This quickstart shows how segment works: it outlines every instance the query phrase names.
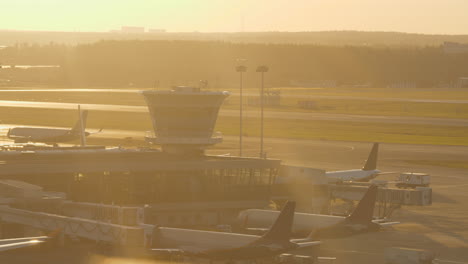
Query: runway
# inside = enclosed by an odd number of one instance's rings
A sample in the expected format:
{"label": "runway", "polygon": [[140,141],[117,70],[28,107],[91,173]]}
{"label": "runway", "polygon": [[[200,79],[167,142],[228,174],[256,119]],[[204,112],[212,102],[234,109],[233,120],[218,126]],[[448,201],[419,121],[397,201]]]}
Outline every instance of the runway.
{"label": "runway", "polygon": [[[376,97],[354,96],[325,95],[316,95],[309,93],[305,94],[281,94],[282,97],[300,99],[306,100],[321,99],[357,100],[381,101],[394,102],[404,102],[427,103],[435,103],[458,104],[468,104],[468,100],[440,99],[427,99],[399,98],[389,97],[391,98]],[[139,93],[142,89],[111,89],[75,88],[68,89],[0,89],[0,93],[5,92],[73,92],[94,93],[98,92],[115,93]],[[259,93],[252,92],[249,90],[242,95],[252,97],[259,96]],[[239,93],[234,92],[230,94],[238,97]]]}
{"label": "runway", "polygon": [[[273,158],[280,159],[290,164],[320,168],[328,170],[337,170],[355,168],[359,168],[368,155],[372,142],[336,141],[277,138],[265,138],[265,147],[268,157]],[[388,170],[394,171],[395,167],[401,167],[408,166],[407,162],[403,164],[397,161],[422,160],[458,160],[463,161],[468,160],[468,146],[419,145],[417,144],[399,144],[381,143],[379,159],[381,166],[392,166]],[[130,130],[104,129],[101,133],[93,134],[88,138],[117,139],[126,139],[130,138],[143,141],[148,131]],[[238,155],[238,136],[223,136],[223,143],[217,145],[213,148],[208,148],[208,153],[216,155],[223,154]],[[243,138],[245,155],[253,157],[258,156],[260,138],[244,136]],[[9,128],[19,126],[27,126],[16,124],[0,124],[0,136],[5,136]],[[87,128],[86,131],[91,132],[97,132],[98,128]],[[33,127],[62,128],[68,129],[65,127],[35,126],[29,126]]]}
{"label": "runway", "polygon": [[[338,114],[326,113],[304,112],[291,112],[269,111],[265,111],[264,118],[277,119],[315,120],[341,121],[346,122],[367,122],[380,123],[403,124],[435,125],[442,126],[451,126],[468,127],[468,119],[433,118],[427,117],[408,117],[392,116],[370,115],[358,115]],[[0,100],[0,106],[5,107],[37,108],[48,109],[77,109],[78,104],[70,103],[48,102],[26,101],[18,101]],[[107,104],[80,104],[83,109],[98,111],[129,112],[146,113],[148,111],[146,106],[113,105]],[[221,109],[220,115],[230,117],[239,117],[239,110],[231,110]],[[248,110],[243,112],[245,117],[256,118],[260,116],[259,111]]]}

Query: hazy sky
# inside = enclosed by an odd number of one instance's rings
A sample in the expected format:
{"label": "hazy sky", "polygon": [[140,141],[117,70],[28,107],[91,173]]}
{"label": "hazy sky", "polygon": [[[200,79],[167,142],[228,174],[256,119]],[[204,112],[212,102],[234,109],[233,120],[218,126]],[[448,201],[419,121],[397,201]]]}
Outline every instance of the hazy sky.
{"label": "hazy sky", "polygon": [[0,0],[0,29],[70,31],[106,31],[124,26],[140,26],[148,28],[161,28],[173,32],[189,31],[212,32],[233,32],[242,30],[242,17],[244,17],[244,31],[307,31],[340,30],[393,31],[423,33],[468,34],[468,0]]}

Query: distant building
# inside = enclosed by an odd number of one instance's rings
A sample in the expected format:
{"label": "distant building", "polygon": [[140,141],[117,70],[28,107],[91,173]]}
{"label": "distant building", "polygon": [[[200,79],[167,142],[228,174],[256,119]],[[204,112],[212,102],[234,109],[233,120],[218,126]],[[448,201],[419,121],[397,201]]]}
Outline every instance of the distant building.
{"label": "distant building", "polygon": [[[267,89],[267,90],[264,94],[264,105],[269,106],[273,106],[275,107],[280,106],[281,98],[280,91],[278,90],[273,90]],[[260,97],[249,97],[248,100],[248,105],[251,106],[260,106],[261,102]]]}
{"label": "distant building", "polygon": [[307,80],[309,81],[301,80],[290,80],[289,84],[292,86],[297,87],[316,88],[318,87],[323,88],[332,88],[337,86],[337,81],[335,80]]}
{"label": "distant building", "polygon": [[457,81],[456,87],[461,88],[468,88],[468,77],[460,77]]}
{"label": "distant building", "polygon": [[121,28],[121,32],[124,33],[145,33],[145,28],[143,27],[134,27],[128,26],[124,26],[122,27]]}
{"label": "distant building", "polygon": [[468,53],[468,44],[463,43],[449,42],[444,42],[443,47],[443,51],[448,54],[457,54]]}
{"label": "distant building", "polygon": [[415,82],[407,81],[403,81],[399,82],[394,82],[387,85],[387,88],[416,88],[417,86]]}
{"label": "distant building", "polygon": [[166,33],[166,30],[164,29],[150,29],[149,28],[148,33]]}

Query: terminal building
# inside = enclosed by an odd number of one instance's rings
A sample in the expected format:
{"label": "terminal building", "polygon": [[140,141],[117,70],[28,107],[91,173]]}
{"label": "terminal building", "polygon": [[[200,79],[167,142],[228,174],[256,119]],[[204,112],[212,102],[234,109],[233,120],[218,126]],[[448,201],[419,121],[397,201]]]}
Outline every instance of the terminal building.
{"label": "terminal building", "polygon": [[221,142],[222,138],[214,130],[219,109],[224,99],[230,95],[226,92],[210,92],[188,87],[177,87],[167,91],[151,90],[142,92],[148,106],[154,129],[152,135],[146,138],[148,142],[160,145],[160,149],[140,149],[136,150],[116,148],[93,147],[83,148],[34,148],[18,150],[6,149],[0,152],[1,167],[0,174],[1,179],[14,179],[41,186],[46,190],[66,193],[68,198],[74,201],[130,206],[144,206],[147,223],[174,226],[207,225],[227,224],[237,216],[238,211],[250,208],[264,208],[269,204],[272,186],[279,172],[280,160],[253,158],[204,155],[206,147]]}

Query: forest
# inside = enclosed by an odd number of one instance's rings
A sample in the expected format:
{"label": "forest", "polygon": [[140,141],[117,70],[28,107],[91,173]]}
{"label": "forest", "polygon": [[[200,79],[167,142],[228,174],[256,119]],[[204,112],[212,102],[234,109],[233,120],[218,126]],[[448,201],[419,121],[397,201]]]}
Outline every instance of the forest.
{"label": "forest", "polygon": [[386,86],[398,83],[410,83],[417,87],[429,87],[448,86],[459,78],[468,76],[468,54],[446,54],[440,46],[411,47],[332,46],[308,44],[279,44],[239,43],[215,41],[151,40],[107,40],[94,43],[74,45],[52,43],[44,44],[18,44],[0,49],[0,65],[60,65],[59,77],[53,79],[54,84],[77,86],[101,86],[124,87],[130,86],[147,87],[188,84],[192,84],[200,80],[207,80],[210,86],[235,86],[238,82],[238,74],[235,70],[235,66],[241,63],[248,67],[245,77],[247,85],[257,85],[259,79],[255,70],[258,65],[266,65],[270,68],[266,78],[268,86],[289,86],[293,83],[316,83],[332,81],[338,85],[363,85]]}

